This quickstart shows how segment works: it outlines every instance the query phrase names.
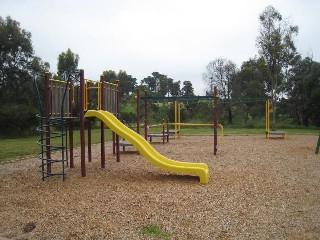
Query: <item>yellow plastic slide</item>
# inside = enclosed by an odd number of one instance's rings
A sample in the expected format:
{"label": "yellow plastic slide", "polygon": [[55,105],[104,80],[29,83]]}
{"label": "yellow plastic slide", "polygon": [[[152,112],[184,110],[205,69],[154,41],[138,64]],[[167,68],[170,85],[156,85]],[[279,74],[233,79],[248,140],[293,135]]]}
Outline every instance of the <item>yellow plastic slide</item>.
{"label": "yellow plastic slide", "polygon": [[209,170],[207,165],[203,163],[199,163],[185,162],[175,161],[165,157],[156,151],[143,137],[120,122],[112,113],[106,111],[98,110],[100,111],[92,110],[88,110],[85,115],[85,117],[95,117],[101,120],[113,131],[131,143],[140,153],[143,156],[152,163],[157,166],[165,170],[172,172],[180,173],[184,173],[192,175],[196,175],[200,177],[200,183],[208,183],[209,179]]}

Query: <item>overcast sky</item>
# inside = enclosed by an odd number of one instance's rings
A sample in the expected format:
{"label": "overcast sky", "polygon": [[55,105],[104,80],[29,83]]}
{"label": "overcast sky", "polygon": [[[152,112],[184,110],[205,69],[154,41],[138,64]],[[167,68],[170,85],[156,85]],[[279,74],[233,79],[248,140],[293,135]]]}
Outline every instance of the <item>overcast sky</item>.
{"label": "overcast sky", "polygon": [[101,73],[105,70],[124,70],[137,79],[137,82],[157,71],[175,80],[192,81],[196,94],[203,95],[205,87],[202,78],[206,65],[215,58],[222,57],[235,62],[239,69],[243,62],[248,60],[256,55],[258,51],[255,44],[259,29],[259,15],[268,5],[272,5],[281,13],[284,18],[289,18],[292,24],[299,26],[299,34],[296,38],[296,44],[303,57],[312,55],[314,60],[320,62],[319,30],[320,22],[319,12],[320,8],[320,1],[316,0],[225,0],[221,1],[211,0],[73,0],[0,0],[0,17],[10,16],[21,23],[21,27],[32,33],[32,39],[35,55],[50,63],[52,73],[56,72],[57,60],[58,55],[69,48],[80,56],[79,67],[85,69],[85,77],[98,80]]}

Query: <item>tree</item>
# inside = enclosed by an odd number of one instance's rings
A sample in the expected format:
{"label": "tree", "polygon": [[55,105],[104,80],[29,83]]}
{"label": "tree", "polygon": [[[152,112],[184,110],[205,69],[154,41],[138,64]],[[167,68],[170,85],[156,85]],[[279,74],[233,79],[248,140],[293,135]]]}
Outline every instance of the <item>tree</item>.
{"label": "tree", "polygon": [[183,86],[181,90],[182,92],[182,96],[192,96],[196,95],[194,93],[194,89],[191,82],[189,81],[184,81],[183,84]]}
{"label": "tree", "polygon": [[267,6],[259,17],[260,23],[260,29],[256,44],[259,50],[259,54],[265,59],[269,77],[268,88],[271,97],[272,115],[272,129],[275,130],[276,118],[276,107],[277,97],[283,87],[283,81],[287,75],[288,69],[292,64],[292,62],[297,54],[294,42],[294,36],[298,34],[298,27],[290,25],[287,20],[283,20],[281,14],[272,6]]}
{"label": "tree", "polygon": [[123,100],[125,100],[129,98],[130,94],[134,92],[135,87],[137,83],[136,80],[136,78],[134,78],[130,75],[127,74],[126,71],[120,70],[118,74],[117,73],[117,78],[120,82],[120,95]]}
{"label": "tree", "polygon": [[137,78],[133,78],[130,74],[129,76],[126,71],[122,70],[120,70],[117,74],[115,71],[111,70],[108,70],[103,72],[104,77],[106,82],[109,82],[116,83],[116,79],[120,81],[120,97],[123,101],[124,100],[128,99],[132,92],[134,92],[134,90],[137,84],[136,79]]}
{"label": "tree", "polygon": [[236,78],[234,80],[232,88],[232,97],[239,98],[267,98],[266,91],[267,77],[265,62],[263,58],[258,59],[250,59],[247,61],[243,62],[240,70],[237,74]]}
{"label": "tree", "polygon": [[152,76],[149,76],[143,79],[141,82],[142,85],[146,85],[152,93],[156,95],[165,96],[167,92],[168,89],[167,76],[164,75],[159,73],[160,72],[154,72],[153,71]]}
{"label": "tree", "polygon": [[[225,100],[231,100],[232,96],[232,87],[237,73],[237,69],[235,63],[229,60],[222,58],[218,58],[208,63],[206,67],[206,71],[203,75],[203,79],[207,86],[207,92],[209,95],[213,95],[213,86],[215,85],[217,86],[220,97]],[[228,116],[228,122],[232,124],[232,113],[231,106],[229,105],[227,106]]]}
{"label": "tree", "polygon": [[296,120],[299,125],[309,126],[310,120],[316,125],[320,127],[320,107],[319,103],[320,95],[320,63],[314,61],[309,56],[304,59],[299,61],[290,71],[290,75],[287,87],[288,103],[289,108],[292,115]]}
{"label": "tree", "polygon": [[216,85],[218,89],[219,93],[222,97],[223,99],[227,99],[230,100],[232,96],[232,85],[236,75],[237,71],[237,69],[235,63],[229,60],[222,58],[218,58],[208,63],[207,67],[206,65],[206,71],[203,75],[203,79],[204,81],[207,85],[207,91],[209,94],[213,94],[213,86]]}
{"label": "tree", "polygon": [[141,79],[141,84],[142,86],[146,86],[149,90],[150,91],[153,93],[156,93],[157,91],[157,81],[154,77],[150,76],[147,77],[142,80]]}
{"label": "tree", "polygon": [[[256,58],[243,62],[240,70],[237,74],[232,86],[232,98],[267,98],[266,91],[266,69],[265,62],[263,58]],[[253,119],[257,117],[262,117],[265,113],[265,108],[264,104],[259,103],[255,102],[247,102],[240,105],[239,108],[239,115],[242,115],[245,123],[249,120],[249,115]]]}
{"label": "tree", "polygon": [[38,103],[37,95],[35,89],[33,79],[38,74],[49,69],[49,64],[42,61],[39,57],[35,57],[31,40],[31,33],[21,28],[19,23],[8,16],[5,20],[0,17],[0,97],[1,101],[0,112],[0,129],[2,133],[13,135],[21,135],[28,132],[30,128],[34,128],[36,121],[35,117],[36,113],[36,103]]}
{"label": "tree", "polygon": [[117,79],[117,75],[115,71],[111,70],[107,70],[103,72],[104,78],[105,81],[108,82],[112,82],[114,83]]}
{"label": "tree", "polygon": [[174,81],[174,83],[173,81],[171,85],[169,85],[169,88],[171,89],[169,89],[171,96],[180,96],[181,92],[180,87],[181,81]]}
{"label": "tree", "polygon": [[25,85],[29,83],[30,78],[29,71],[30,69],[29,64],[33,58],[33,49],[31,41],[31,33],[25,30],[20,28],[20,23],[14,20],[10,17],[7,17],[5,20],[0,17],[0,44],[1,48],[0,57],[0,98],[3,103],[15,101],[24,102],[27,100],[24,91]]}
{"label": "tree", "polygon": [[145,78],[141,81],[141,85],[147,86],[147,87],[152,94],[159,96],[169,96],[171,93],[171,96],[178,96],[180,93],[180,81],[175,82],[172,78],[169,78],[165,75],[158,72],[153,72],[152,75]]}
{"label": "tree", "polygon": [[74,54],[69,47],[66,52],[62,52],[58,57],[58,66],[57,64],[58,71],[58,75],[64,79],[66,79],[70,76],[75,75],[78,69],[79,57],[79,55],[78,54]]}

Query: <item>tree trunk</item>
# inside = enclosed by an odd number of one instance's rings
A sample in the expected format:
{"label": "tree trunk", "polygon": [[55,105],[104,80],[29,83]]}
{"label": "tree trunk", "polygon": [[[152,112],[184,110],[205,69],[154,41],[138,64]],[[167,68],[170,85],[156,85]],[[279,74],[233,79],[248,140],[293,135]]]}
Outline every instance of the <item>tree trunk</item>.
{"label": "tree trunk", "polygon": [[232,124],[232,114],[231,107],[228,107],[228,123],[231,124]]}
{"label": "tree trunk", "polygon": [[274,131],[276,130],[276,105],[275,107],[276,103],[275,99],[272,99],[272,119],[271,130]]}
{"label": "tree trunk", "polygon": [[272,102],[272,117],[271,130],[274,131],[276,130],[276,99],[277,83],[277,78],[276,74],[273,74],[272,80],[273,78],[272,89],[272,96],[271,94]]}

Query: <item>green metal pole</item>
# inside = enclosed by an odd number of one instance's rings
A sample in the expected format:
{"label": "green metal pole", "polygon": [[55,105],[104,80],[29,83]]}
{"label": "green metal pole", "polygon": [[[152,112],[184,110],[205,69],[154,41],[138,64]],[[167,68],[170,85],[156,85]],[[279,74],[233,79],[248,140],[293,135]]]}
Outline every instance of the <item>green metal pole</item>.
{"label": "green metal pole", "polygon": [[318,154],[319,153],[320,143],[320,133],[319,136],[316,149],[315,153]]}

